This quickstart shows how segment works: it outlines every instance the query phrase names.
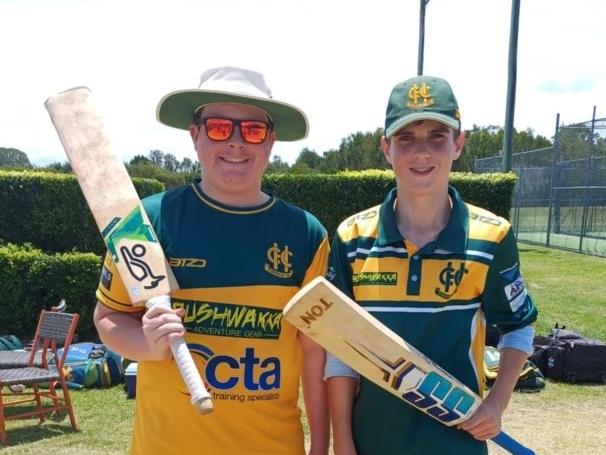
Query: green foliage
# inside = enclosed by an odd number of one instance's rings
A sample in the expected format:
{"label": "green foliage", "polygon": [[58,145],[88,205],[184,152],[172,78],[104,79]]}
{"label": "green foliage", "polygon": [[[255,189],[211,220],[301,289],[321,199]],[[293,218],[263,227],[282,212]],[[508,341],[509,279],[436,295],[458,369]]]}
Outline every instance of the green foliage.
{"label": "green foliage", "polygon": [[266,169],[266,173],[287,173],[290,168],[289,164],[283,160],[279,155],[273,155],[271,161]]}
{"label": "green foliage", "polygon": [[55,305],[64,297],[68,305],[67,311],[80,313],[79,330],[90,330],[93,326],[92,316],[95,303],[95,292],[99,279],[101,267],[100,257],[91,253],[65,253],[48,255],[39,250],[28,245],[21,247],[9,244],[5,246],[0,246],[0,294],[3,298],[0,302],[0,333],[14,333],[20,335],[33,336],[40,311]]}
{"label": "green foliage", "polygon": [[[283,174],[269,174],[265,176],[263,184],[264,190],[311,212],[324,224],[330,235],[334,233],[339,223],[353,214],[381,203],[390,189],[396,186],[393,172],[386,170],[369,170],[358,172],[342,172],[338,174],[307,174],[303,175]],[[466,202],[485,208],[508,219],[516,179],[515,174],[471,174],[451,173],[450,183],[457,188]]]}
{"label": "green foliage", "polygon": [[383,134],[383,128],[378,128],[373,132],[358,132],[350,135],[342,140],[338,150],[331,150],[324,153],[323,160],[318,166],[321,171],[329,173],[347,170],[384,169],[389,168],[389,165],[384,158],[380,146],[380,141]]}
{"label": "green foliage", "polygon": [[[60,174],[44,172],[32,172],[0,171],[0,205],[2,212],[0,219],[0,237],[9,242],[21,244],[29,242],[48,252],[63,252],[75,250],[100,254],[105,250],[95,224],[74,176],[69,174]],[[165,187],[159,182],[147,179],[134,179],[135,187],[141,197],[162,191]]]}
{"label": "green foliage", "polygon": [[23,168],[31,168],[32,166],[26,153],[14,148],[8,148],[0,147],[0,167]]}
{"label": "green foliage", "polygon": [[130,176],[134,178],[136,177],[156,180],[162,183],[167,190],[190,182],[194,179],[200,177],[199,173],[194,174],[186,173],[179,173],[168,170],[155,164],[134,164],[132,165],[127,165],[127,169]]}
{"label": "green foliage", "polygon": [[[495,156],[501,153],[503,146],[503,141],[504,131],[502,127],[498,127],[493,125],[485,127],[473,125],[473,129],[465,131],[465,145],[461,157],[453,163],[453,171],[466,172],[473,171],[473,167],[474,159]],[[551,146],[551,142],[544,137],[539,135],[535,136],[532,129],[528,129],[520,132],[514,130],[513,135],[513,153],[528,150],[540,149]]]}

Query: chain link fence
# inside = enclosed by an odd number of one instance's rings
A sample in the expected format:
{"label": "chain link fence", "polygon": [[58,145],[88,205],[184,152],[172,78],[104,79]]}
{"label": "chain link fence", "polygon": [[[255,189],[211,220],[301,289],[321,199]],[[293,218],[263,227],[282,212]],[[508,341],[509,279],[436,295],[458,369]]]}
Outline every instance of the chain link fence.
{"label": "chain link fence", "polygon": [[[517,174],[518,180],[514,193],[511,221],[519,241],[566,249],[606,257],[606,118],[569,125],[558,125],[553,147],[512,154],[512,171]],[[474,172],[500,172],[502,168],[502,156],[474,160]]]}

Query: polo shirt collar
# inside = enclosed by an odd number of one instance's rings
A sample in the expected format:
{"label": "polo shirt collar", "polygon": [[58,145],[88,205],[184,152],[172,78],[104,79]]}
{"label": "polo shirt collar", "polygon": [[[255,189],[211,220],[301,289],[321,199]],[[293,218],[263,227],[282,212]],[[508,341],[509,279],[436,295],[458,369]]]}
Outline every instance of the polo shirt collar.
{"label": "polo shirt collar", "polygon": [[[454,252],[461,252],[466,250],[466,246],[468,234],[468,212],[467,207],[454,187],[448,186],[448,193],[452,201],[453,205],[446,227],[440,233],[435,241],[431,242],[422,249],[428,248],[432,251],[439,249]],[[388,194],[380,207],[380,212],[377,242],[379,246],[386,246],[395,243],[401,245],[404,240],[397,227],[394,210],[394,205],[397,195],[397,188],[393,188]]]}

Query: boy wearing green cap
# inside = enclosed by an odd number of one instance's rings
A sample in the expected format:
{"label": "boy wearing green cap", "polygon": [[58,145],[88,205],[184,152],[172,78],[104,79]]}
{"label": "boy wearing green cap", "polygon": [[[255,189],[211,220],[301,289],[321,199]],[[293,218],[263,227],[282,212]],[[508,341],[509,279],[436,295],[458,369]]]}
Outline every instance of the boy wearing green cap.
{"label": "boy wearing green cap", "polygon": [[[434,77],[418,76],[397,84],[390,94],[381,147],[396,176],[397,187],[388,194],[383,204],[350,217],[339,226],[331,248],[328,276],[331,281],[387,326],[479,394],[483,393],[484,383],[482,364],[486,323],[496,324],[501,332],[499,376],[490,393],[473,417],[456,429],[450,428],[409,406],[355,373],[332,356],[328,358],[325,371],[336,454],[486,454],[486,440],[499,432],[503,414],[525,360],[532,351],[533,330],[530,325],[536,318],[537,311],[525,288],[519,265],[518,251],[510,224],[505,220],[485,210],[466,203],[448,182],[452,162],[461,155],[465,138],[461,130],[458,103],[448,82]],[[376,280],[383,274],[397,277],[397,282]],[[374,281],[362,279],[367,274],[374,274]]]}

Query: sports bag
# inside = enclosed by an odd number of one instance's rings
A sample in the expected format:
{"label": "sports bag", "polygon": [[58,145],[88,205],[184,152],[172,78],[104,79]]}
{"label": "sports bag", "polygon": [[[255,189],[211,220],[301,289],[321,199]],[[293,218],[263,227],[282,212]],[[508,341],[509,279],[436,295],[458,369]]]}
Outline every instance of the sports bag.
{"label": "sports bag", "polygon": [[116,353],[110,350],[104,344],[86,343],[75,343],[69,347],[64,368],[65,375],[69,386],[74,389],[89,388],[100,388],[107,387],[124,382],[124,370],[122,358]]}
{"label": "sports bag", "polygon": [[0,351],[10,351],[14,350],[23,349],[24,345],[22,341],[14,335],[6,335],[4,336],[0,336]]}
{"label": "sports bag", "polygon": [[606,382],[606,345],[601,341],[588,338],[571,330],[567,330],[565,326],[561,327],[556,324],[549,336],[536,336],[533,341],[534,353],[529,359],[537,365],[543,374],[548,378],[564,382],[575,383],[587,382],[600,383]]}

